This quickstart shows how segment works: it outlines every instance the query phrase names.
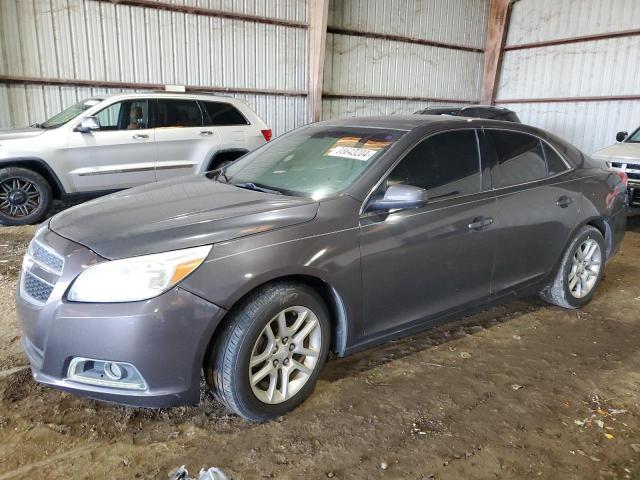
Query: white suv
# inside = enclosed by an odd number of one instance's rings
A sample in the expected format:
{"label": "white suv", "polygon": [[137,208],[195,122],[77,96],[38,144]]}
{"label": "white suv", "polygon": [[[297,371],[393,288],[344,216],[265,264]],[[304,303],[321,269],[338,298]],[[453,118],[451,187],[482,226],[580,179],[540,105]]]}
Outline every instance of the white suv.
{"label": "white suv", "polygon": [[138,185],[190,174],[196,174],[219,168],[270,140],[272,131],[245,103],[230,97],[165,92],[124,94],[94,97],[75,104],[44,122],[24,129],[0,130],[0,224],[13,225],[37,223],[48,213],[53,199],[72,200],[76,197],[93,197]]}

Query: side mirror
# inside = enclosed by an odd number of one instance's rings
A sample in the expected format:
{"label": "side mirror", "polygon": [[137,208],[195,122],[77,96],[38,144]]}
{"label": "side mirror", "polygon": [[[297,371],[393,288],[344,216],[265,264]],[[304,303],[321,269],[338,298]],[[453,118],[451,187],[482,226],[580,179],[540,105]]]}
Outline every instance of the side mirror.
{"label": "side mirror", "polygon": [[616,137],[616,141],[619,142],[623,142],[626,138],[628,136],[628,132],[624,131],[619,131],[621,132],[617,132]]}
{"label": "side mirror", "polygon": [[97,117],[90,116],[82,118],[79,126],[77,126],[75,130],[81,133],[89,133],[93,131],[99,130],[101,127]]}
{"label": "side mirror", "polygon": [[383,198],[373,201],[367,206],[367,211],[372,211],[398,209],[419,208],[424,206],[427,202],[428,198],[427,191],[421,188],[409,185],[391,185],[386,191]]}

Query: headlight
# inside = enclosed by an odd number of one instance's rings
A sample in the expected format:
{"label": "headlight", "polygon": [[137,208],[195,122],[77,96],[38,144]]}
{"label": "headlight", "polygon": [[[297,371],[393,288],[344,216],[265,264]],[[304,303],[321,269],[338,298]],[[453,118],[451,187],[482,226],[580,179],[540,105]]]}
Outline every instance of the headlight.
{"label": "headlight", "polygon": [[167,291],[185,278],[201,265],[211,251],[211,246],[199,247],[163,253],[104,262],[88,268],[75,279],[67,295],[68,301],[79,302],[104,303],[127,302],[146,300],[157,296]]}

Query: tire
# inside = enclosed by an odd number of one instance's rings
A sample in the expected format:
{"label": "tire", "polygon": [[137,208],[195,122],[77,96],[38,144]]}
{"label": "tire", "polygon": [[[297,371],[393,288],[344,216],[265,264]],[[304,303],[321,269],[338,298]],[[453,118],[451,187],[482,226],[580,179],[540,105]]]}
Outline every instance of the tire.
{"label": "tire", "polygon": [[[328,311],[320,296],[312,289],[303,284],[284,282],[265,286],[250,295],[228,318],[224,331],[218,336],[205,360],[204,370],[207,382],[217,399],[232,411],[249,420],[263,421],[283,415],[303,402],[313,390],[328,354],[330,339],[330,325]],[[283,338],[278,321],[283,311],[287,329],[286,333],[294,332],[297,322],[301,322],[296,331],[301,334],[308,328],[310,333],[297,343],[295,334]],[[272,370],[259,381],[252,382],[249,377],[260,378],[261,372]],[[267,359],[250,367],[250,360],[258,361],[262,358]],[[270,342],[267,328],[271,329],[273,336]],[[301,355],[298,351],[306,351],[313,355]],[[285,374],[288,381],[284,385]]]}
{"label": "tire", "polygon": [[[599,230],[586,224],[576,235],[565,252],[552,283],[540,293],[542,299],[552,304],[565,308],[573,309],[581,307],[589,303],[601,280],[603,275],[606,257],[605,241]],[[589,257],[589,250],[583,251],[586,244],[595,249],[589,258],[578,258],[582,255]],[[588,275],[596,270],[595,263],[598,263],[597,273],[593,275]],[[580,279],[586,278],[585,283]],[[590,288],[585,288],[585,284]]]}
{"label": "tire", "polygon": [[37,172],[28,169],[15,167],[0,168],[0,225],[15,226],[39,223],[48,213],[51,207],[52,199],[52,191],[51,187],[45,178]]}

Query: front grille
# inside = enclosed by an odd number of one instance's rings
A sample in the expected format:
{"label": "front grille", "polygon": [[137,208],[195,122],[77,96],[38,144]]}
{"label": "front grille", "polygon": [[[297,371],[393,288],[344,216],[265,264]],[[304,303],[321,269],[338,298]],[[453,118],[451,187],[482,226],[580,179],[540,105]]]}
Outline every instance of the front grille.
{"label": "front grille", "polygon": [[46,245],[35,239],[30,244],[23,263],[23,273],[20,288],[20,295],[27,301],[38,306],[44,305],[48,300],[64,268],[64,258]]}
{"label": "front grille", "polygon": [[640,207],[640,187],[632,188],[630,186],[629,191],[629,204],[634,207]]}
{"label": "front grille", "polygon": [[58,273],[61,273],[64,265],[64,259],[44,247],[39,242],[33,241],[30,249],[33,260],[42,265]]}
{"label": "front grille", "polygon": [[45,304],[53,290],[53,286],[41,279],[37,277],[28,271],[23,271],[23,292],[29,297],[39,303]]}
{"label": "front grille", "polygon": [[627,175],[629,179],[638,180],[640,180],[640,173],[630,172],[627,171]]}

